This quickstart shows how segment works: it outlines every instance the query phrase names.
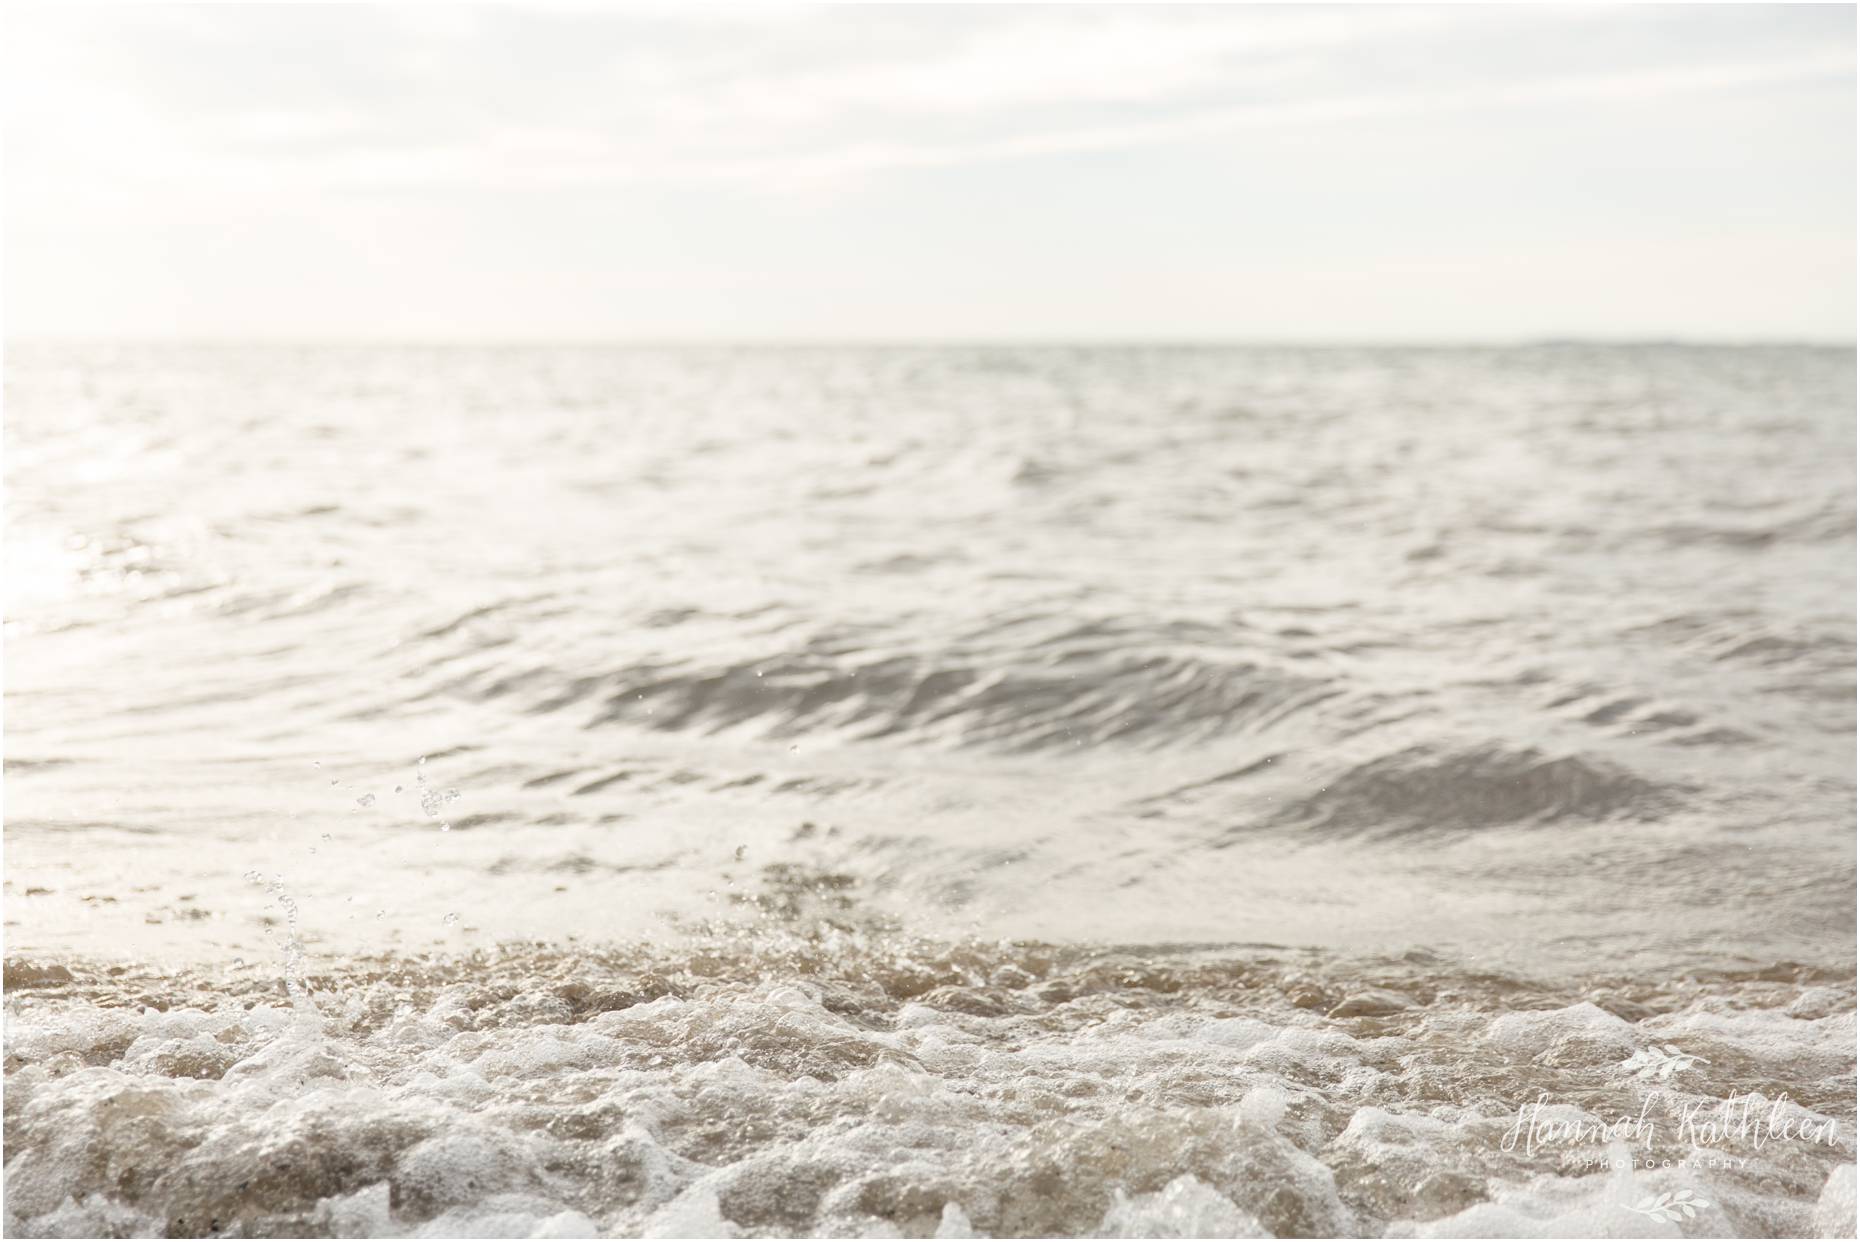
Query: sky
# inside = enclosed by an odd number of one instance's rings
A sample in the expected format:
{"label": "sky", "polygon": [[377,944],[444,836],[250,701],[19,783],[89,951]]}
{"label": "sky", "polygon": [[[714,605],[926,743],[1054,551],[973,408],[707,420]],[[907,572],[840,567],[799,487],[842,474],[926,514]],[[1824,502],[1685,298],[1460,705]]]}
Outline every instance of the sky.
{"label": "sky", "polygon": [[1653,7],[659,7],[12,4],[5,11],[4,313],[6,337],[319,340],[1484,341],[1550,337],[1854,341],[1855,321],[1855,11],[1850,5]]}

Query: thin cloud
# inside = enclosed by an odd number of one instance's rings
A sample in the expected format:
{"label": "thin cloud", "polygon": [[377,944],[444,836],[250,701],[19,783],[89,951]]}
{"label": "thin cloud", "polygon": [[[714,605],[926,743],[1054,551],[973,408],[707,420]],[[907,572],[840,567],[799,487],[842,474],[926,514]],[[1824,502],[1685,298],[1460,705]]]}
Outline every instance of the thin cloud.
{"label": "thin cloud", "polygon": [[[253,164],[267,185],[295,182],[382,188],[542,188],[674,182],[735,182],[789,191],[838,185],[863,175],[1143,147],[1233,134],[1432,114],[1468,113],[1582,101],[1645,100],[1774,84],[1852,78],[1856,59],[1849,53],[1830,53],[1765,64],[1727,64],[1592,75],[1450,91],[1352,95],[1206,109],[1144,121],[1059,128],[958,143],[858,140],[813,151],[716,159],[690,159],[670,147],[642,148],[589,128],[499,125],[460,143],[352,149],[339,138],[364,127],[363,117],[338,120],[327,115],[257,114],[241,122],[285,145],[288,156]],[[305,139],[327,138],[335,156],[332,163],[305,166],[300,160]]]}
{"label": "thin cloud", "polygon": [[[1851,330],[1851,262],[1854,17],[1839,7],[845,7],[805,10],[256,5],[195,7],[29,7],[8,13],[8,309],[38,331],[367,331],[567,332],[909,334],[988,331],[1371,334],[1386,317],[1403,333],[1480,333],[1581,324],[1837,334]],[[1720,258],[1695,270],[1670,263],[1624,283],[1622,260],[1660,245]],[[1310,273],[1435,273],[1420,290]],[[1500,295],[1483,275],[1495,254],[1534,285]]]}
{"label": "thin cloud", "polygon": [[[314,8],[253,22],[249,10],[219,10],[211,23],[190,9],[114,36],[70,15],[26,32],[31,53],[15,83],[16,175],[31,179],[47,167],[141,180],[176,177],[229,190],[283,185],[378,188],[612,185],[665,181],[766,181],[771,189],[817,186],[880,172],[1123,148],[1277,127],[1565,101],[1647,98],[1853,73],[1852,53],[1822,51],[1742,64],[1650,64],[1606,72],[1544,75],[1525,62],[1514,75],[1429,56],[1430,42],[1486,36],[1498,52],[1539,39],[1580,42],[1593,12],[1505,15],[1438,9],[960,11],[864,50],[856,35],[873,15],[752,25],[740,38],[669,20],[607,20],[569,13],[525,26],[513,53],[509,13],[412,9],[368,18],[339,10],[339,22],[375,21],[333,41]],[[266,79],[264,69],[287,44],[304,53],[305,30],[318,32],[340,69]],[[191,57],[211,61],[217,74],[189,73]],[[1653,38],[1638,56],[1667,55]]]}

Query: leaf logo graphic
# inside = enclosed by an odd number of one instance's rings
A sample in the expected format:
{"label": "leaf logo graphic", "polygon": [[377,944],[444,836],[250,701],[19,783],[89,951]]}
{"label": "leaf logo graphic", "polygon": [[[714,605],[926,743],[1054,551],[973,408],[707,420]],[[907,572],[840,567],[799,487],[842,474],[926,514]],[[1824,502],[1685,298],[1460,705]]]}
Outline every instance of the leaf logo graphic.
{"label": "leaf logo graphic", "polygon": [[1634,1077],[1641,1079],[1657,1079],[1663,1081],[1669,1079],[1676,1073],[1696,1066],[1710,1063],[1702,1058],[1686,1053],[1675,1045],[1667,1044],[1641,1049],[1620,1064],[1621,1068],[1633,1072]]}
{"label": "leaf logo graphic", "polygon": [[1709,1203],[1690,1189],[1683,1189],[1676,1192],[1668,1192],[1648,1197],[1633,1205],[1622,1205],[1629,1210],[1646,1216],[1650,1219],[1676,1223],[1686,1219],[1695,1219],[1698,1210],[1709,1207]]}

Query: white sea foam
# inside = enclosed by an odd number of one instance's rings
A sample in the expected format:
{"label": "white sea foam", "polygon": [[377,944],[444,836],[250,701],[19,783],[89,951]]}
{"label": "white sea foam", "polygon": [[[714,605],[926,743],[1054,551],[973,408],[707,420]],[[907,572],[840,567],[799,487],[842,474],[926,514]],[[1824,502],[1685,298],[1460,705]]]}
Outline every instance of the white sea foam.
{"label": "white sea foam", "polygon": [[[737,1234],[1249,1236],[1304,1234],[1665,1236],[1635,1202],[1686,1189],[1706,1200],[1693,1233],[1800,1233],[1837,1227],[1852,1214],[1852,1065],[1830,1059],[1851,1015],[1806,1020],[1787,1013],[1809,991],[1852,987],[1823,979],[1683,981],[1637,1002],[1657,1011],[1635,1023],[1513,980],[1428,974],[1444,998],[1385,1014],[1333,1018],[1294,1003],[1311,986],[1423,990],[1411,964],[1152,953],[1139,958],[1025,946],[941,946],[874,939],[759,956],[741,945],[564,955],[532,949],[455,962],[392,959],[315,982],[317,1022],[269,990],[209,978],[106,976],[74,962],[74,982],[14,990],[7,1022],[8,1233],[318,1231],[350,1236],[733,1236]],[[1747,1132],[1704,1146],[1678,1129],[1689,1104],[1745,1095],[1752,1076],[1799,1090],[1765,1112],[1796,1127],[1780,1139]],[[1740,1055],[1649,1082],[1622,1065],[1624,1049],[1659,1039],[1727,1050],[1734,1031]],[[1647,1132],[1624,1139],[1595,1129],[1637,1112]],[[1506,1136],[1534,1103],[1535,1150]]]}

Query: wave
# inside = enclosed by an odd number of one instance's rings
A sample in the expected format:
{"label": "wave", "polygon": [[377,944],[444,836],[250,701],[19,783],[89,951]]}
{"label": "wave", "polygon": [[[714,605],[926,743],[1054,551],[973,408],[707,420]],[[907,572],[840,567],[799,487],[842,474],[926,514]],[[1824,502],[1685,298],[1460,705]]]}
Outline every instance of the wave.
{"label": "wave", "polygon": [[[597,674],[542,664],[447,676],[419,692],[419,698],[450,697],[482,702],[514,697],[526,714],[582,713],[587,727],[621,725],[653,731],[711,734],[740,728],[762,737],[829,736],[848,741],[900,741],[1015,751],[1051,751],[1106,744],[1145,747],[1196,743],[1270,725],[1342,694],[1332,678],[1291,669],[1292,656],[1241,642],[1220,627],[1159,624],[1126,617],[1084,622],[1030,614],[997,621],[934,651],[903,650],[895,634],[828,631],[752,656],[713,661],[646,656]],[[435,627],[433,634],[452,634],[461,620]]]}
{"label": "wave", "polygon": [[1356,765],[1286,808],[1276,820],[1328,834],[1398,833],[1416,830],[1468,830],[1520,824],[1545,824],[1568,818],[1602,820],[1624,816],[1649,818],[1674,808],[1681,792],[1676,786],[1648,780],[1606,760],[1574,754],[1552,755],[1533,748],[1512,749],[1490,745],[1443,754],[1431,747],[1412,747]]}
{"label": "wave", "polygon": [[[932,942],[842,932],[818,924],[790,935],[570,950],[515,946],[461,958],[358,958],[304,978],[295,1006],[263,970],[161,974],[78,961],[8,965],[6,1230],[9,1237],[61,1234],[480,1236],[931,1236],[1334,1236],[1626,1232],[1635,1199],[1685,1186],[1702,1191],[1720,1231],[1743,1235],[1851,1227],[1853,975],[1796,966],[1650,982],[1599,977],[1558,987],[1427,958],[1344,960],[1291,950]],[[1694,1058],[1656,1094],[1646,1170],[1582,1175],[1553,1143],[1529,1152],[1505,1141],[1523,1106],[1547,1097],[1566,1119],[1608,1120],[1646,1094],[1634,1057],[1671,1046]],[[1675,1128],[1685,1109],[1789,1082],[1791,1118],[1827,1130],[1825,1141],[1727,1141],[1722,1167],[1660,1168],[1698,1151]]]}

